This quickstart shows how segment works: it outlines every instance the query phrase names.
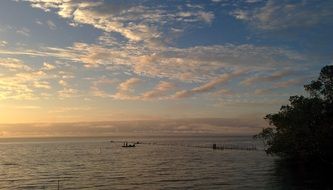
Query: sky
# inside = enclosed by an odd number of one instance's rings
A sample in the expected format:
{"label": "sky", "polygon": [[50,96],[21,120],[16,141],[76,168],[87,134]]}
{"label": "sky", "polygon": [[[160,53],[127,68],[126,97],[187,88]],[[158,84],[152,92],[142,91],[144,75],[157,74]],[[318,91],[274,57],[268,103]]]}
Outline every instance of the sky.
{"label": "sky", "polygon": [[160,1],[139,0],[135,1],[125,0],[2,0],[0,7],[0,136],[26,136],[97,135],[133,132],[142,134],[155,133],[175,134],[202,133],[224,134],[239,133],[249,134],[257,132],[267,123],[262,119],[266,114],[277,112],[281,105],[288,103],[289,95],[304,94],[303,85],[315,79],[323,66],[332,64],[333,48],[333,1],[286,0],[166,0]]}

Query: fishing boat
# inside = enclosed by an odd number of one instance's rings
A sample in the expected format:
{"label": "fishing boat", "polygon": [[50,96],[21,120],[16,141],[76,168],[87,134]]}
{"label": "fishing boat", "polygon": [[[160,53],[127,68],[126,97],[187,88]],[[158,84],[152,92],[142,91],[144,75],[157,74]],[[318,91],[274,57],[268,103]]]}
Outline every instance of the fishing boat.
{"label": "fishing boat", "polygon": [[131,147],[135,147],[135,143],[131,144],[127,143],[129,142],[124,142],[123,146],[122,147],[126,148]]}

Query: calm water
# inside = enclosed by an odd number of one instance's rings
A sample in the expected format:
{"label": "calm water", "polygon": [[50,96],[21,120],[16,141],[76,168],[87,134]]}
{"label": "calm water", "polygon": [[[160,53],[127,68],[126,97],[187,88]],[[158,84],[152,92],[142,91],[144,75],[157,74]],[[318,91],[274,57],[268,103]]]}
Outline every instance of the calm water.
{"label": "calm water", "polygon": [[[60,189],[330,189],[331,185],[316,174],[297,168],[289,168],[278,162],[276,158],[266,156],[263,151],[221,150],[214,150],[207,148],[199,148],[191,146],[205,146],[214,143],[220,144],[225,143],[235,144],[252,142],[252,138],[246,137],[112,137],[108,138],[61,138],[27,139],[0,139],[0,189],[57,189],[59,184]],[[110,143],[110,140],[119,141],[125,140],[132,141],[150,142],[155,144],[141,144],[134,148],[122,148],[120,143]]]}

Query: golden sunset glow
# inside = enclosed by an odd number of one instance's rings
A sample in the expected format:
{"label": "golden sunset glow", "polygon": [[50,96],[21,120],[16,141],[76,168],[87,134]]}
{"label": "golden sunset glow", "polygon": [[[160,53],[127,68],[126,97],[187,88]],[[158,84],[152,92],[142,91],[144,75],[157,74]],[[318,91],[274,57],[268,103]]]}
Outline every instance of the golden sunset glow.
{"label": "golden sunset glow", "polygon": [[[280,4],[272,1],[236,1],[232,3],[217,0],[198,2],[113,1],[106,1],[23,0],[11,1],[0,1],[0,129],[2,135],[9,135],[15,132],[9,126],[25,123],[30,126],[37,123],[51,124],[62,123],[109,122],[110,128],[115,127],[114,121],[158,121],[167,123],[173,121],[174,127],[155,128],[151,126],[146,130],[155,133],[181,131],[184,127],[188,133],[254,133],[266,125],[262,118],[267,113],[278,109],[280,105],[286,103],[288,96],[302,92],[302,84],[312,80],[322,66],[332,63],[331,19],[324,19],[332,16],[330,2],[321,1],[318,5],[319,9],[310,9],[311,5],[304,4],[300,2]],[[179,122],[183,119],[193,119],[199,121],[196,125]],[[132,130],[144,133],[146,128]],[[20,127],[14,134],[19,135]]]}

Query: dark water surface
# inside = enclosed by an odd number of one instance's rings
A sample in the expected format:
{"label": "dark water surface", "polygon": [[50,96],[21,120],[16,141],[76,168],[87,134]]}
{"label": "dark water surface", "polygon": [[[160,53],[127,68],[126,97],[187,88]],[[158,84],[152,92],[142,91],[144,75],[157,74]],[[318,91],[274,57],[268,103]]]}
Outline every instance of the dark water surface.
{"label": "dark water surface", "polygon": [[[267,156],[262,150],[253,151],[237,150],[215,150],[208,148],[198,148],[194,146],[209,146],[213,143],[221,144],[226,143],[234,144],[251,143],[252,139],[248,137],[111,137],[107,138],[47,138],[25,139],[0,139],[0,189],[57,189],[59,184],[59,189],[331,189],[329,175],[320,176],[320,172],[307,171],[303,168],[286,166],[275,158]],[[140,144],[133,148],[122,148],[119,142],[124,140],[131,141],[149,142],[153,144]],[[112,144],[110,140],[117,141]]]}

